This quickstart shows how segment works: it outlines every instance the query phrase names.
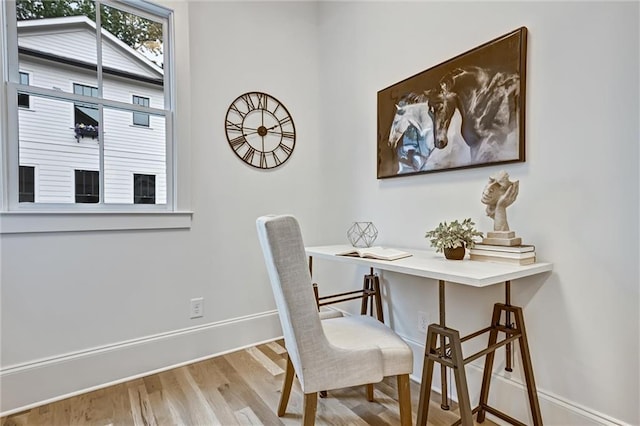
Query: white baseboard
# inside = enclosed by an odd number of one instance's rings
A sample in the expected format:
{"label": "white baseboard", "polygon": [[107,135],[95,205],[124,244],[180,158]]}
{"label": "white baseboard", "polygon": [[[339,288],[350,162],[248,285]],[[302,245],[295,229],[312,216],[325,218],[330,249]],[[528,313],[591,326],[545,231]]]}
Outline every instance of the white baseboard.
{"label": "white baseboard", "polygon": [[[538,397],[545,425],[580,426],[602,425],[611,426],[628,426],[627,423],[560,397],[538,387]],[[492,374],[489,404],[526,424],[533,424],[529,408],[526,390],[522,383],[515,379],[507,376],[510,374],[503,371]],[[466,373],[472,407],[477,406],[482,378],[482,365],[475,365],[480,361],[476,361],[466,366]],[[422,368],[424,356],[424,342],[420,342],[401,336],[412,348],[414,355],[414,372],[411,378],[417,382],[421,383]],[[433,374],[432,390],[440,393],[440,374]],[[505,425],[509,424],[496,417],[487,413],[487,418],[499,425]],[[449,384],[451,391],[451,399],[457,401],[453,379]],[[517,363],[514,367],[514,374],[519,367]]]}
{"label": "white baseboard", "polygon": [[8,415],[48,403],[195,362],[275,339],[283,335],[276,310],[174,331],[59,356],[18,365],[7,366],[0,371],[0,416]]}

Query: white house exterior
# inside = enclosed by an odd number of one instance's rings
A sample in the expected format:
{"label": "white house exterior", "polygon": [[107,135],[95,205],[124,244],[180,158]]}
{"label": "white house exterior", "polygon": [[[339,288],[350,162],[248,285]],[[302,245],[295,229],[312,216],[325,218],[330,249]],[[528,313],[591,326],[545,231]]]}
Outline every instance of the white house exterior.
{"label": "white house exterior", "polygon": [[[98,110],[81,103],[30,95],[19,95],[19,152],[21,201],[47,203],[97,202],[97,193],[82,197],[83,185],[78,179],[93,178],[95,187],[100,166],[100,145],[91,124],[101,126],[103,131],[104,188],[100,189],[105,203],[166,203],[166,145],[164,117],[104,107],[102,123],[98,123]],[[23,83],[44,88],[96,96],[98,84],[96,68],[96,24],[85,16],[18,21],[19,69]],[[103,29],[101,34],[103,73],[103,98],[131,104],[136,103],[154,108],[164,108],[163,70],[159,67]],[[141,197],[134,187],[134,179],[147,186]],[[23,185],[27,192],[23,198]],[[33,184],[28,183],[32,174]]]}

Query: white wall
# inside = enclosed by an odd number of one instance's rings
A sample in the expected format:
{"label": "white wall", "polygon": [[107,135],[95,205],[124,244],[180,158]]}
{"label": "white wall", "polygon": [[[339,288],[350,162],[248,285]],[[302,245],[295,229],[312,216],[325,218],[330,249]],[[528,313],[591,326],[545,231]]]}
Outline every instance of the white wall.
{"label": "white wall", "polygon": [[[255,235],[254,218],[263,213],[291,212],[300,218],[308,245],[345,241],[345,232],[353,220],[372,220],[378,226],[380,244],[425,248],[424,232],[444,219],[473,217],[484,231],[492,225],[478,199],[488,175],[503,168],[522,183],[519,198],[509,211],[511,228],[536,247],[540,258],[554,263],[554,273],[514,283],[512,301],[524,307],[535,372],[546,424],[598,424],[609,420],[639,425],[638,210],[639,199],[638,152],[638,14],[638,3],[358,2],[168,2],[177,10],[180,146],[178,159],[182,172],[180,206],[194,210],[191,231],[164,231],[5,235],[1,236],[2,412],[74,391],[271,338],[280,332]],[[527,163],[376,181],[376,91],[523,25],[529,28],[527,99]],[[294,154],[283,167],[265,173],[245,166],[234,154],[225,140],[223,121],[228,106],[241,92],[264,91],[281,100],[292,114],[298,133]],[[428,311],[434,319],[437,311],[436,283],[385,273],[383,280],[390,324],[419,350],[425,336],[416,331],[417,310]],[[453,284],[447,287],[448,323],[466,333],[489,320],[489,305],[503,296],[501,287],[473,291]],[[361,284],[361,270],[316,264],[322,292]],[[527,420],[525,399],[501,395],[496,405]],[[205,297],[205,318],[188,320],[188,300],[200,296]],[[492,391],[514,390],[514,381],[506,376]],[[63,375],[70,368],[86,374]],[[468,367],[472,381],[479,369]]]}
{"label": "white wall", "polygon": [[[166,2],[176,9],[179,146],[177,157],[181,174],[179,208],[194,211],[191,230],[98,232],[1,235],[2,404],[0,412],[8,412],[65,394],[251,344],[280,335],[279,325],[256,237],[255,218],[264,213],[294,212],[307,224],[317,223],[322,210],[323,166],[319,163],[318,84],[316,5],[312,3],[271,6],[173,2]],[[295,150],[284,168],[260,172],[241,163],[227,143],[224,131],[224,117],[231,102],[243,92],[261,90],[278,98],[293,112],[298,133]],[[204,319],[189,320],[189,299],[204,296]],[[239,17],[247,27],[236,26]]]}
{"label": "white wall", "polygon": [[[524,307],[533,360],[545,421],[554,424],[587,424],[593,419],[562,418],[561,403],[572,404],[581,415],[602,415],[639,425],[639,369],[638,176],[639,3],[533,2],[352,2],[322,4],[320,17],[322,96],[321,120],[331,155],[343,164],[330,178],[335,188],[343,181],[351,203],[327,228],[340,223],[345,230],[350,220],[372,220],[380,231],[379,243],[420,248],[428,246],[423,234],[443,220],[472,217],[483,231],[492,229],[479,198],[488,176],[503,168],[520,181],[520,197],[509,210],[509,224],[525,241],[536,245],[539,259],[554,262],[553,274],[513,283],[513,302]],[[376,181],[376,92],[386,87],[520,26],[529,27],[526,130],[527,161],[523,163]],[[418,345],[424,345],[424,335],[416,331],[418,309],[430,313],[433,320],[437,320],[437,283],[385,274],[386,298],[394,305],[390,320],[396,329]],[[451,285],[447,286],[448,324],[468,332],[490,321],[490,304],[502,297],[503,288],[477,290]],[[523,398],[506,398],[495,405],[526,416]],[[353,271],[342,271],[341,275],[358,282]],[[471,376],[477,375],[477,369],[469,367]],[[506,389],[516,389],[508,379]],[[519,381],[518,369],[513,375]]]}

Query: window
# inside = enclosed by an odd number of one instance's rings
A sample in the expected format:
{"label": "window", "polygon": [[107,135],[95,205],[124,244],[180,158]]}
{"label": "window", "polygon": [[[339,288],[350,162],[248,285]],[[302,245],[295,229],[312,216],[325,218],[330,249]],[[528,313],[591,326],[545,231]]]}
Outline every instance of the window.
{"label": "window", "polygon": [[[30,108],[30,98],[28,94],[22,93],[18,93],[18,106],[24,108]],[[20,80],[20,84],[25,85],[29,85],[29,74],[25,72],[19,72]]]}
{"label": "window", "polygon": [[93,97],[98,97],[98,88],[80,84],[74,83],[73,85],[74,93],[76,94]]}
{"label": "window", "polygon": [[99,203],[99,171],[75,170],[75,203]]}
{"label": "window", "polygon": [[134,174],[134,178],[133,182],[134,188],[134,204],[155,204],[155,175]]}
{"label": "window", "polygon": [[[45,210],[61,212],[93,211],[134,212],[145,210],[174,211],[175,163],[172,156],[176,149],[173,137],[175,133],[172,66],[172,11],[149,1],[114,0],[110,1],[58,1],[55,8],[42,8],[43,0],[21,0],[3,3],[0,12],[7,21],[0,29],[7,35],[2,61],[6,66],[7,108],[0,111],[7,123],[7,138],[2,138],[0,149],[7,154],[8,180],[0,178],[0,193],[6,191],[8,204],[0,206],[4,210]],[[21,163],[37,169],[38,197],[33,196],[33,170],[21,168]],[[140,178],[131,183],[134,170],[145,170]],[[143,137],[135,126],[148,128]],[[28,71],[37,69],[38,78]]]}
{"label": "window", "polygon": [[[75,103],[74,106],[74,124],[76,128],[83,129],[91,127],[97,137],[97,130],[95,130],[98,126],[99,116],[98,109],[90,104]],[[80,95],[92,97],[98,97],[98,88],[75,83],[73,85],[74,93]]]}
{"label": "window", "polygon": [[35,198],[35,167],[27,166],[19,166],[19,202],[34,202]]}
{"label": "window", "polygon": [[[133,124],[136,125],[149,127],[149,114],[137,112],[133,112]],[[133,104],[145,106],[145,107],[149,107],[149,98],[141,97],[142,96],[133,95]]]}

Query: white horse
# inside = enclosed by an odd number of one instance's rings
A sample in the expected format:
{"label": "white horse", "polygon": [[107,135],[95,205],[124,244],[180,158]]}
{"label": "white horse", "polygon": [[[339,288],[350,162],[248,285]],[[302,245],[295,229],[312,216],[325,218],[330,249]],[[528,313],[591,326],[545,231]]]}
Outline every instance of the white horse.
{"label": "white horse", "polygon": [[[397,152],[400,169],[399,173],[422,170],[431,152],[434,148],[433,122],[429,113],[429,107],[427,102],[419,102],[407,104],[396,105],[396,113],[390,129],[388,142],[389,146]],[[402,140],[401,144],[398,143]]]}

